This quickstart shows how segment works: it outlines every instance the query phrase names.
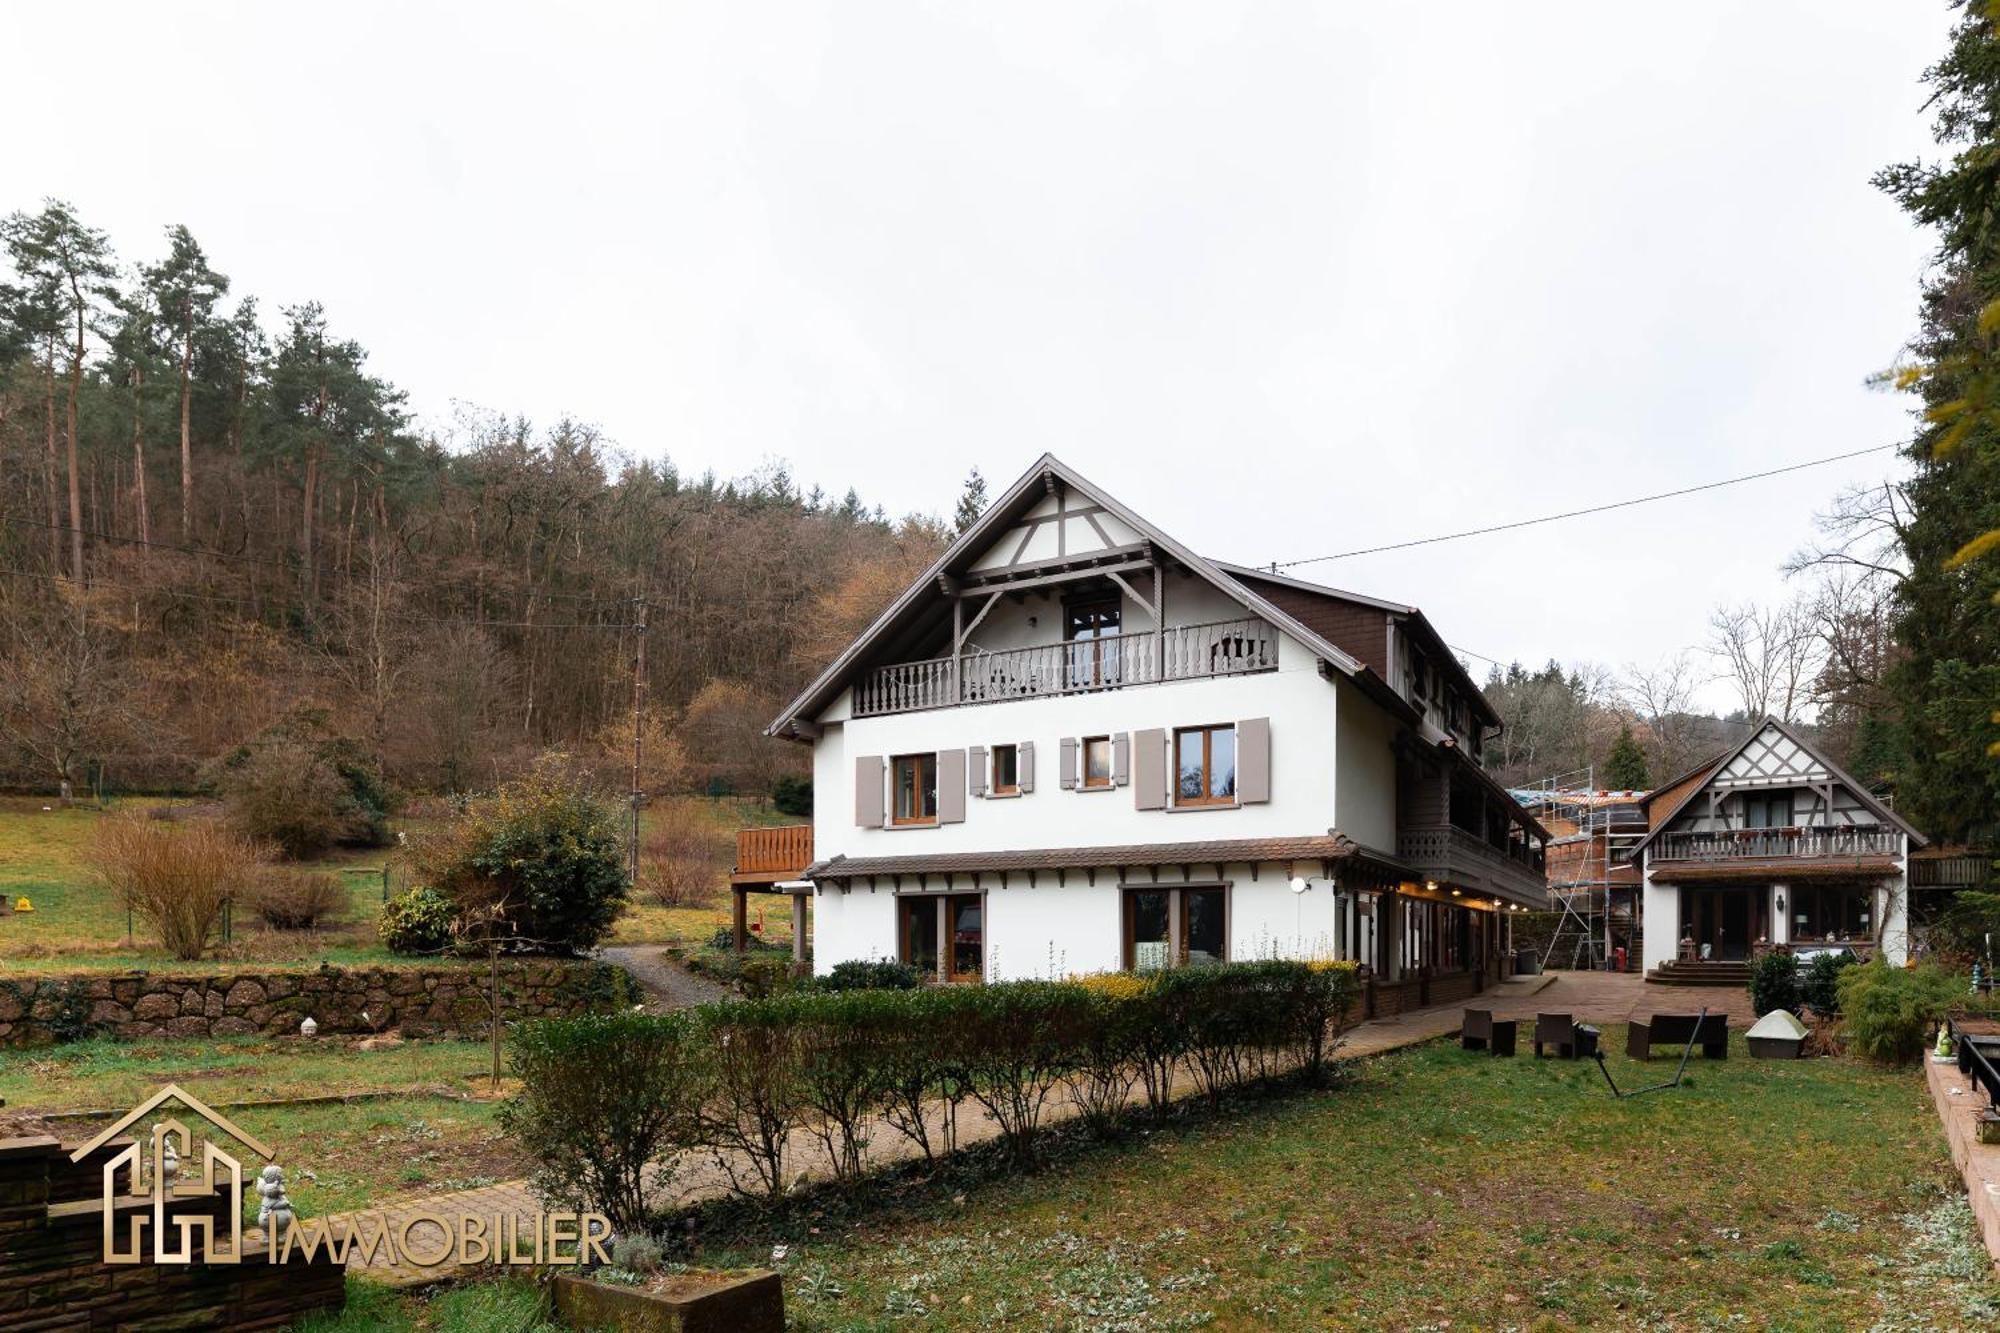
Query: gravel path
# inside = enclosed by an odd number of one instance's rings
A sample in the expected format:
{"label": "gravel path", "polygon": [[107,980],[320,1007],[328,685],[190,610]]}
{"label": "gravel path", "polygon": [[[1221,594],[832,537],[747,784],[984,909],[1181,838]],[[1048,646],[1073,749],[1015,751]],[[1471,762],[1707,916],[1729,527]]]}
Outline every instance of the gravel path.
{"label": "gravel path", "polygon": [[730,998],[733,992],[718,983],[695,976],[666,956],[659,945],[603,947],[597,953],[602,960],[626,968],[646,995],[645,1010],[657,1013]]}

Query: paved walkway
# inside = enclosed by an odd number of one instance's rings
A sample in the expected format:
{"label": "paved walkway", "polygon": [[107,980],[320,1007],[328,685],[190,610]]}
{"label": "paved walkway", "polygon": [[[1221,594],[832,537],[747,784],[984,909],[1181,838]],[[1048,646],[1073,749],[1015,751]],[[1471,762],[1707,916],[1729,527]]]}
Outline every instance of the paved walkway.
{"label": "paved walkway", "polygon": [[[1537,1012],[1569,1012],[1584,1022],[1619,1024],[1655,1012],[1694,1012],[1700,1005],[1730,1013],[1732,1026],[1739,1026],[1749,1015],[1748,997],[1740,989],[1682,988],[1646,984],[1638,974],[1554,973],[1502,983],[1469,1003],[1494,1009],[1497,1016],[1530,1018]],[[1457,1032],[1466,1003],[1452,1003],[1363,1023],[1346,1033],[1338,1053],[1344,1058],[1377,1055]],[[371,1218],[387,1216],[393,1229],[415,1214],[530,1215],[541,1207],[524,1180],[514,1180],[475,1190],[405,1199],[370,1212]],[[675,1159],[656,1204],[665,1210],[727,1195],[731,1182],[712,1152],[693,1152]],[[831,1178],[831,1164],[825,1147],[810,1132],[795,1130],[787,1146],[787,1170],[796,1181]],[[454,1265],[419,1268],[372,1262],[349,1268],[370,1280],[401,1286],[439,1281],[459,1271]],[[919,1152],[902,1133],[880,1124],[868,1134],[870,1167],[910,1159]],[[958,1109],[957,1142],[963,1147],[996,1137],[997,1127],[976,1104],[968,1102]],[[421,1224],[411,1234],[420,1251],[436,1248],[435,1229]],[[1051,1101],[1044,1123],[1069,1119],[1074,1108]],[[1181,1097],[1198,1095],[1191,1079],[1184,1076],[1175,1083]],[[358,1214],[343,1214],[327,1219],[343,1228]]]}

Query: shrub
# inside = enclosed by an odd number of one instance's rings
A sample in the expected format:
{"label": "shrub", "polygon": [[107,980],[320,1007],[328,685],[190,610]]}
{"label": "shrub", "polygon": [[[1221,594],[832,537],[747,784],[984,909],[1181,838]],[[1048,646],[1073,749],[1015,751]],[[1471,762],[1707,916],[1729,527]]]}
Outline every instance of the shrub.
{"label": "shrub", "polygon": [[813,812],[813,785],[811,777],[797,776],[780,776],[773,785],[771,795],[774,808],[784,814],[798,816],[810,816]]}
{"label": "shrub", "polygon": [[279,930],[308,930],[337,915],[346,902],[346,893],[336,877],[329,874],[268,867],[254,879],[246,895],[246,905],[260,917],[267,926]]}
{"label": "shrub", "polygon": [[533,1187],[550,1204],[602,1212],[619,1232],[640,1229],[646,1220],[648,1195],[668,1177],[674,1151],[694,1144],[694,1115],[707,1094],[703,1033],[688,1013],[650,1015],[626,1013],[530,1022],[518,1027],[513,1044],[513,1067],[523,1084],[521,1092],[499,1108],[502,1130],[536,1156]]}
{"label": "shrub", "polygon": [[246,836],[274,844],[286,858],[296,860],[314,857],[333,845],[382,846],[390,841],[388,818],[394,803],[392,792],[373,765],[355,743],[326,733],[322,720],[309,713],[272,727],[205,766],[201,779],[221,796],[233,825]]}
{"label": "shrub", "polygon": [[914,990],[920,985],[923,976],[914,966],[895,960],[850,960],[837,964],[827,975],[812,979],[808,989],[831,992],[862,990]]}
{"label": "shrub", "polygon": [[[762,999],[703,1006],[700,1010],[707,1058],[713,1070],[713,1094],[698,1115],[703,1141],[718,1150],[717,1157],[736,1192],[779,1199],[790,1185],[785,1172],[786,1133],[807,1107],[800,1067],[803,1035],[791,1007],[784,1000]],[[749,1163],[747,1181],[736,1165],[739,1157]]]}
{"label": "shrub", "polygon": [[1024,981],[1000,985],[957,988],[944,992],[958,1001],[955,1024],[969,1095],[983,1107],[996,1124],[1012,1157],[1023,1164],[1032,1161],[1041,1119],[1050,1092],[1078,1061],[1078,1047],[1090,1018],[1090,994],[1071,983]]}
{"label": "shrub", "polygon": [[1773,951],[1763,955],[1752,965],[1748,988],[1754,1010],[1760,1017],[1779,1008],[1795,1012],[1801,1007],[1800,975],[1796,958],[1788,953]]}
{"label": "shrub", "polygon": [[1857,964],[1857,960],[1851,951],[1818,953],[1802,971],[1799,978],[1800,996],[1803,1004],[1821,1018],[1836,1018],[1840,1012],[1838,989],[1839,979],[1844,970]]}
{"label": "shrub", "polygon": [[261,862],[257,846],[209,820],[169,823],[126,817],[107,821],[100,829],[91,854],[96,877],[139,919],[145,922],[177,960],[199,960],[221,924],[225,903],[246,893]]}
{"label": "shrub", "polygon": [[529,777],[505,786],[496,795],[473,804],[456,828],[420,843],[417,860],[420,878],[450,900],[459,920],[494,938],[557,952],[583,952],[596,945],[610,929],[628,898],[620,816],[610,803],[555,762],[543,762]]}
{"label": "shrub", "polygon": [[882,992],[856,991],[795,996],[788,1006],[802,1038],[799,1066],[800,1096],[813,1113],[811,1129],[824,1145],[838,1179],[853,1179],[860,1174],[865,1140],[861,1132],[866,1118],[884,1101],[887,1040],[905,1016],[896,996]]}
{"label": "shrub", "polygon": [[731,860],[729,839],[700,816],[680,809],[668,810],[659,826],[647,835],[642,844],[640,862],[640,887],[656,904],[669,908],[705,905],[713,901],[726,876]]}
{"label": "shrub", "polygon": [[456,913],[450,900],[429,887],[419,885],[399,894],[383,905],[378,921],[378,936],[385,947],[398,954],[432,954],[444,951],[452,942]]}
{"label": "shrub", "polygon": [[1838,1007],[1843,1016],[1842,1029],[1856,1055],[1886,1063],[1905,1063],[1921,1054],[1941,1020],[1969,992],[1969,981],[1930,963],[1911,969],[1892,968],[1879,960],[1842,969],[1837,984]]}
{"label": "shrub", "polygon": [[[881,1052],[882,1066],[878,1087],[884,1119],[923,1153],[927,1164],[934,1164],[938,1155],[956,1149],[956,1115],[969,1090],[958,1018],[965,1012],[960,990],[925,988],[892,996],[904,1019],[884,1036]],[[930,1113],[934,1106],[943,1112],[934,1121]]]}
{"label": "shrub", "polygon": [[1969,971],[1974,961],[1983,961],[1988,955],[1987,938],[2000,932],[2000,893],[1967,889],[1954,894],[1931,928],[1930,939],[1939,961],[1950,967]]}

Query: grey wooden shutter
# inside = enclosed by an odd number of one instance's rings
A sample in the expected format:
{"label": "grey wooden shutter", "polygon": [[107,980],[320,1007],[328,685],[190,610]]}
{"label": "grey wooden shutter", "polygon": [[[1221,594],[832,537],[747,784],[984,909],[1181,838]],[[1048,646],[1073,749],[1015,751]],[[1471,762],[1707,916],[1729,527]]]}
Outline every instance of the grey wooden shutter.
{"label": "grey wooden shutter", "polygon": [[880,756],[860,756],[855,759],[855,823],[861,827],[882,827],[885,822],[884,791],[884,758]]}
{"label": "grey wooden shutter", "polygon": [[1133,786],[1136,808],[1142,810],[1165,809],[1167,793],[1167,733],[1161,729],[1148,729],[1133,733]]}
{"label": "grey wooden shutter", "polygon": [[987,791],[987,780],[988,752],[984,746],[973,746],[967,751],[968,790],[970,795],[976,797],[984,797]]}
{"label": "grey wooden shutter", "polygon": [[943,824],[964,822],[966,816],[967,794],[967,755],[964,749],[949,749],[937,753],[938,823]]}
{"label": "grey wooden shutter", "polygon": [[1063,737],[1060,741],[1059,774],[1059,782],[1062,789],[1071,790],[1077,788],[1077,740],[1073,737]]}
{"label": "grey wooden shutter", "polygon": [[1017,744],[1017,777],[1019,791],[1024,794],[1031,793],[1034,787],[1035,768],[1034,761],[1034,743],[1030,741],[1022,741]]}
{"label": "grey wooden shutter", "polygon": [[1113,752],[1113,784],[1119,786],[1126,786],[1130,780],[1130,734],[1120,732],[1112,738]]}
{"label": "grey wooden shutter", "polygon": [[1268,717],[1240,720],[1237,724],[1236,789],[1238,802],[1244,804],[1269,802],[1270,798],[1270,725]]}

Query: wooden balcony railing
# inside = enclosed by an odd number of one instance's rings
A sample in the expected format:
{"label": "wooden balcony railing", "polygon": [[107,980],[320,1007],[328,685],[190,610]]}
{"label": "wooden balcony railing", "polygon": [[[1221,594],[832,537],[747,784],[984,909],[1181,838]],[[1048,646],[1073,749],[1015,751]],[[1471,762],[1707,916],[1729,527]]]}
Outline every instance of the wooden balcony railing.
{"label": "wooden balcony railing", "polygon": [[810,824],[741,829],[736,833],[736,857],[733,877],[736,881],[796,879],[813,860],[813,830]]}
{"label": "wooden balcony railing", "polygon": [[1963,888],[1980,887],[2000,876],[1995,867],[1996,853],[1989,850],[1969,850],[1935,855],[1912,855],[1908,867],[1910,886],[1918,888]]}
{"label": "wooden balcony railing", "polygon": [[1901,851],[1901,831],[1876,825],[1785,827],[1662,834],[1651,856],[1657,861],[1725,862],[1734,860],[1893,857]]}
{"label": "wooden balcony railing", "polygon": [[1420,868],[1436,868],[1457,862],[1516,868],[1538,877],[1546,871],[1546,857],[1541,849],[1524,843],[1514,843],[1504,849],[1467,830],[1448,827],[1408,828],[1399,831],[1399,856]]}
{"label": "wooden balcony railing", "polygon": [[881,667],[867,673],[855,686],[855,714],[869,716],[1039,696],[1088,692],[1170,681],[1269,671],[1278,665],[1278,634],[1261,620],[1244,619],[1066,642],[995,652],[979,652]]}

